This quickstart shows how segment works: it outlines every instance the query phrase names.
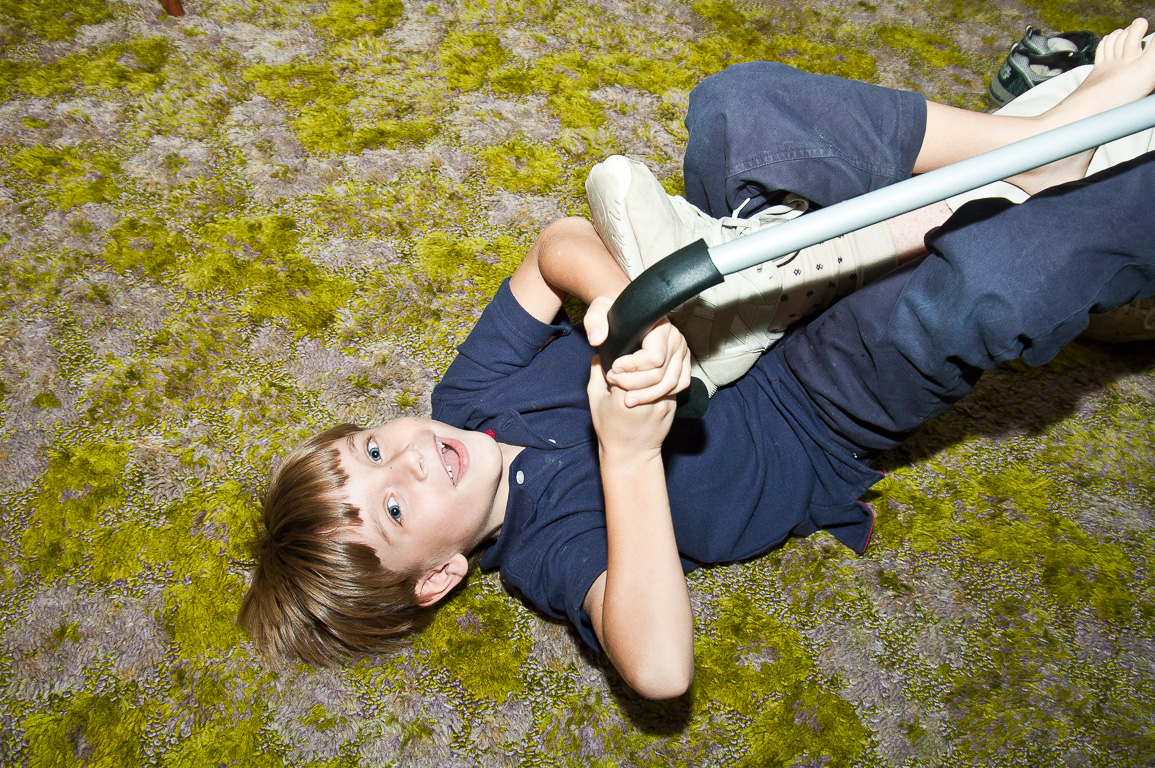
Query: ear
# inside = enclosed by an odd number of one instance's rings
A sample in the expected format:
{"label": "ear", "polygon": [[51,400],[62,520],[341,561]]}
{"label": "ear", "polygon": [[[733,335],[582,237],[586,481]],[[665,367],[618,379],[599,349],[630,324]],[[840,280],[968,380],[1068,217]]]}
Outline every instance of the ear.
{"label": "ear", "polygon": [[467,559],[460,553],[453,556],[450,561],[438,568],[429,572],[416,583],[415,590],[418,606],[429,606],[439,601],[443,598],[458,585],[468,572],[469,564]]}

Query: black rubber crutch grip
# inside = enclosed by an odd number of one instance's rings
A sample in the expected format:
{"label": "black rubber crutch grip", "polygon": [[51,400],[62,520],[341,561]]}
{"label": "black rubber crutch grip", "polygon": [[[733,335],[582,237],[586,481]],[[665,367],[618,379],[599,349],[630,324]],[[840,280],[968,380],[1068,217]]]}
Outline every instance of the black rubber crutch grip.
{"label": "black rubber crutch grip", "polygon": [[[698,240],[676,251],[644,271],[621,293],[608,312],[609,333],[606,340],[598,349],[603,370],[609,371],[616,359],[637,349],[646,332],[666,314],[706,289],[723,282],[724,276],[714,265],[704,240]],[[704,414],[708,406],[709,396],[704,383],[697,379],[692,379],[690,387],[678,395],[677,417],[696,418]]]}

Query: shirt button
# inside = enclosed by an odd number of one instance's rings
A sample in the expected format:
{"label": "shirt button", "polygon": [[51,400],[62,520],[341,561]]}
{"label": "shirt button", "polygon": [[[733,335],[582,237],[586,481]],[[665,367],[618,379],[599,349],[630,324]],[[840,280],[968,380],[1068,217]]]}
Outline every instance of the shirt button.
{"label": "shirt button", "polygon": [[549,442],[556,445],[556,440],[551,438],[547,440]]}
{"label": "shirt button", "polygon": [[520,485],[524,483],[524,472],[519,470],[516,474],[515,478],[517,483]]}

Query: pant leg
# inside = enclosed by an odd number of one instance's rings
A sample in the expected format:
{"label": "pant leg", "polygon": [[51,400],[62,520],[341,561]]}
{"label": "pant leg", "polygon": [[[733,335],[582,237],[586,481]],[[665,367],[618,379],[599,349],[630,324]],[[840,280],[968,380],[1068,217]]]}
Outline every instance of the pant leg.
{"label": "pant leg", "polygon": [[802,385],[829,427],[857,456],[892,448],[919,426],[971,391],[982,372],[1019,357],[1032,366],[1047,363],[1088,325],[1088,313],[1105,311],[1155,293],[1155,215],[1148,196],[1155,181],[1155,152],[1078,181],[1049,190],[1018,206],[1003,200],[981,200],[967,204],[927,239],[931,253],[925,260],[884,277],[842,301],[774,349]]}
{"label": "pant leg", "polygon": [[686,124],[689,134],[684,167],[687,200],[714,216],[728,216],[749,197],[742,215],[750,215],[778,202],[785,193],[793,192],[823,207],[909,177],[926,131],[926,103],[922,95],[834,77],[808,74],[779,63],[754,62],[735,65],[702,81],[690,94]]}

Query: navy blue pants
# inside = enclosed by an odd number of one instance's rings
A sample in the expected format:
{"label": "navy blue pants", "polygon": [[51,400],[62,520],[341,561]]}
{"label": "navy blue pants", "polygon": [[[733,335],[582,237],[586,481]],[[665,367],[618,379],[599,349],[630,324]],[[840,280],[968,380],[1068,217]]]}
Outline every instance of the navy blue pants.
{"label": "navy blue pants", "polygon": [[[824,423],[860,458],[894,447],[912,431],[970,392],[982,372],[1019,357],[1032,366],[1046,363],[1088,326],[1088,313],[1105,311],[1155,293],[1155,217],[1150,194],[1155,185],[1155,154],[1149,154],[1077,182],[1053,188],[1018,206],[998,199],[968,203],[926,238],[930,255],[863,288],[791,334],[767,354],[778,355],[808,393]],[[806,74],[780,64],[756,63],[734,66],[702,82],[690,95],[685,173],[687,199],[715,216],[728,215],[748,197],[752,201],[742,213],[751,215],[789,191],[826,206],[910,176],[925,130],[925,103],[921,96],[856,82]]]}

